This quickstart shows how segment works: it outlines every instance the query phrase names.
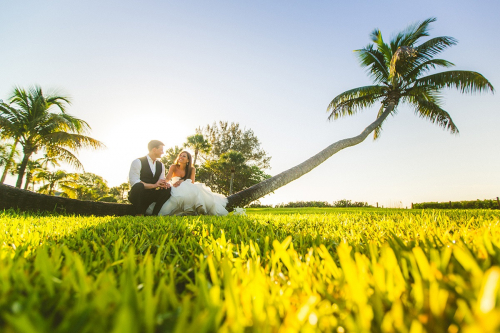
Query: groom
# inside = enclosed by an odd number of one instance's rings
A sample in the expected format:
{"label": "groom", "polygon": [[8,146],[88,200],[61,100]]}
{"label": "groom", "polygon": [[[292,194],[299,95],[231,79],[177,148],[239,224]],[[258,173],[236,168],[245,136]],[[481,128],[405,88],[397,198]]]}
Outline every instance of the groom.
{"label": "groom", "polygon": [[151,140],[148,145],[149,154],[145,156],[134,160],[131,165],[129,175],[129,180],[131,189],[128,195],[128,199],[134,207],[136,215],[144,215],[151,203],[156,202],[152,214],[157,216],[163,204],[169,199],[171,194],[170,184],[166,183],[165,176],[165,166],[158,160],[163,154],[164,145],[161,141],[155,140]]}

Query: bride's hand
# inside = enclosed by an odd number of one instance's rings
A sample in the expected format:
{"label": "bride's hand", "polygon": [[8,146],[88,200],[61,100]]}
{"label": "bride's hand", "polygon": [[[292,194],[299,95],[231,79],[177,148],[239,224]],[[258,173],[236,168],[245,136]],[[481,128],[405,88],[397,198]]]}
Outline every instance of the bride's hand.
{"label": "bride's hand", "polygon": [[178,187],[183,181],[184,180],[180,180],[178,181],[172,185],[174,186],[172,187]]}

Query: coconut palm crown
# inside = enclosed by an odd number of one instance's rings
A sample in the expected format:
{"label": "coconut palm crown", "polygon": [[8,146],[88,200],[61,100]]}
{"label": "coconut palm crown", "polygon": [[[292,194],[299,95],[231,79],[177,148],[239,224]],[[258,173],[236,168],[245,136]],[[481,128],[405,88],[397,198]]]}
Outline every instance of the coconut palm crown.
{"label": "coconut palm crown", "polygon": [[429,36],[429,25],[437,19],[430,18],[422,22],[412,25],[395,36],[388,45],[384,42],[381,32],[377,29],[370,34],[373,43],[360,50],[356,50],[362,66],[366,68],[375,84],[349,90],[335,97],[328,106],[329,120],[345,116],[353,115],[365,108],[372,106],[377,102],[381,103],[377,118],[357,136],[337,141],[310,158],[298,165],[249,188],[228,197],[228,208],[243,206],[270,193],[307,173],[341,150],[362,143],[368,135],[373,132],[375,139],[379,137],[382,125],[389,114],[396,114],[399,103],[404,102],[412,106],[418,115],[454,133],[458,133],[458,129],[447,112],[441,108],[441,91],[445,88],[456,88],[463,93],[468,93],[488,91],[494,92],[494,88],[486,78],[477,72],[467,71],[446,71],[427,75],[429,71],[438,68],[455,66],[451,62],[433,57],[458,42],[453,37],[435,37],[420,43],[421,39]]}
{"label": "coconut palm crown", "polygon": [[194,157],[193,166],[197,165],[196,164],[197,158],[199,153],[208,154],[212,148],[210,143],[200,134],[196,134],[187,138],[187,142],[184,145],[185,147],[190,148],[194,150]]}
{"label": "coconut palm crown", "polygon": [[[456,88],[463,93],[489,91],[493,92],[494,88],[483,75],[472,71],[447,71],[426,75],[431,70],[442,67],[447,68],[455,65],[447,60],[433,58],[438,54],[450,46],[457,44],[457,40],[447,36],[433,38],[420,43],[421,38],[429,36],[429,25],[437,19],[430,18],[422,22],[409,27],[395,36],[389,44],[385,43],[380,30],[376,29],[370,35],[373,43],[360,50],[356,50],[361,66],[366,67],[369,75],[373,80],[374,85],[355,88],[342,93],[333,99],[326,110],[329,114],[328,120],[336,119],[340,117],[353,115],[362,110],[373,105],[377,102],[381,102],[378,117],[391,105],[392,109],[389,114],[397,114],[397,106],[402,102],[409,104],[414,110],[417,115],[439,125],[453,134],[458,133],[458,129],[451,117],[441,106],[441,92],[443,88]],[[379,137],[383,122],[374,129],[374,140]]]}
{"label": "coconut palm crown", "polygon": [[[61,160],[79,169],[84,168],[73,152],[85,147],[97,149],[105,146],[101,142],[85,135],[90,129],[89,125],[84,121],[68,114],[65,107],[70,104],[70,100],[66,97],[53,94],[44,95],[42,90],[38,85],[27,90],[20,88],[15,88],[13,93],[9,100],[10,105],[3,104],[0,108],[0,128],[8,129],[4,135],[8,135],[22,146],[24,156],[20,165],[16,187],[20,188],[28,161],[32,155],[42,149],[50,156],[57,156]],[[52,112],[56,108],[60,112]]]}

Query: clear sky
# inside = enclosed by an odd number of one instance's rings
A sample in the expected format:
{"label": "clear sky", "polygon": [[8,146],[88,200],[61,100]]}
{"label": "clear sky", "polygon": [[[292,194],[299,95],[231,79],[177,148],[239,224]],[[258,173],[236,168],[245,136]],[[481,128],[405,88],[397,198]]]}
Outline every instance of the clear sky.
{"label": "clear sky", "polygon": [[[442,53],[441,57],[455,63],[457,69],[478,71],[500,90],[499,45],[498,41],[500,2],[496,0],[468,1],[228,1],[109,1],[105,0],[65,1],[3,0],[0,17],[0,98],[6,100],[15,86],[28,87],[36,83],[46,90],[54,89],[73,98],[68,112],[87,121],[92,128],[91,136],[104,142],[108,148],[101,151],[83,151],[78,155],[86,170],[103,176],[112,187],[126,181],[131,161],[147,153],[147,142],[156,138],[169,146],[180,145],[201,126],[221,120],[238,123],[253,130],[264,148],[272,157],[270,174],[274,175],[298,164],[337,140],[357,135],[376,118],[377,109],[368,109],[354,117],[328,122],[326,107],[335,96],[347,89],[372,84],[352,52],[369,44],[369,32],[379,27],[386,39],[414,22],[437,16],[430,36],[452,36],[459,40],[459,44]],[[499,94],[465,95],[450,91],[445,93],[444,109],[450,113],[460,131],[460,135],[453,135],[418,117],[408,107],[400,106],[397,116],[389,118],[380,139],[374,142],[371,138],[356,146],[343,150],[309,173],[261,200],[265,204],[305,200],[335,201],[345,199],[389,206],[409,206],[411,202],[488,199],[500,196]]]}

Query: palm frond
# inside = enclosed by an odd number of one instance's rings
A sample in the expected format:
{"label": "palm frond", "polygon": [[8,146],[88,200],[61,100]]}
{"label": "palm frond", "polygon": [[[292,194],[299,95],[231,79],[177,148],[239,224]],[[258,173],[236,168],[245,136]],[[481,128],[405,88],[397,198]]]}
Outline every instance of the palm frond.
{"label": "palm frond", "polygon": [[447,36],[436,37],[428,40],[416,47],[416,49],[420,54],[430,58],[441,52],[447,48],[451,46],[455,45],[459,42],[455,38]]}
{"label": "palm frond", "polygon": [[446,68],[455,66],[454,64],[446,60],[440,59],[431,59],[424,62],[418,64],[408,72],[403,75],[406,85],[412,84],[418,77],[424,73],[429,71],[438,67],[444,67]]}
{"label": "palm frond", "polygon": [[84,171],[84,169],[83,165],[79,160],[73,153],[66,149],[62,147],[58,146],[49,146],[45,148],[48,154],[53,154],[57,155],[59,160],[68,164],[75,168],[75,169]]}
{"label": "palm frond", "polygon": [[404,46],[413,46],[420,38],[429,36],[429,27],[430,23],[436,22],[436,18],[429,18],[419,23],[413,24],[408,27],[403,31],[398,34],[392,39],[390,43],[392,52],[395,53],[399,47]]}
{"label": "palm frond", "polygon": [[70,179],[68,180],[64,180],[59,182],[58,185],[59,189],[64,193],[70,198],[77,199],[77,185],[74,179]]}
{"label": "palm frond", "polygon": [[383,86],[366,86],[364,87],[356,88],[345,92],[335,97],[328,106],[327,111],[331,113],[328,117],[329,120],[336,119],[343,116],[352,115],[356,113],[363,108],[368,107],[372,105],[384,96],[387,88]]}
{"label": "palm frond", "polygon": [[376,83],[380,83],[386,81],[389,75],[388,69],[386,65],[386,61],[384,55],[379,51],[374,49],[372,45],[367,45],[364,49],[356,50],[359,62],[362,66],[367,68],[367,71]]}
{"label": "palm frond", "polygon": [[45,185],[40,186],[37,191],[39,193],[44,194],[48,194],[50,186],[49,184],[45,184]]}
{"label": "palm frond", "polygon": [[43,140],[49,145],[55,145],[67,147],[71,149],[77,150],[83,148],[89,148],[98,149],[105,148],[105,145],[101,142],[88,136],[60,131],[44,135]]}
{"label": "palm frond", "polygon": [[65,114],[61,116],[67,121],[67,122],[71,124],[71,130],[79,134],[84,134],[89,132],[90,128],[89,124],[85,121],[76,117],[66,114]]}
{"label": "palm frond", "polygon": [[[389,46],[384,42],[381,31],[379,29],[375,29],[371,34],[371,38],[374,43],[377,47],[377,50],[383,55],[385,64],[389,63],[391,58],[392,58],[392,52]],[[384,68],[386,67],[385,65]]]}
{"label": "palm frond", "polygon": [[420,98],[427,101],[432,102],[438,105],[440,105],[442,98],[441,90],[433,86],[413,86],[402,93],[402,100],[409,103],[412,103],[414,98]]}
{"label": "palm frond", "polygon": [[16,104],[25,110],[29,110],[31,107],[30,99],[26,90],[20,87],[15,87],[13,93],[9,99],[10,104]]}
{"label": "palm frond", "polygon": [[479,73],[470,71],[448,71],[434,74],[415,80],[415,86],[431,85],[438,89],[443,88],[457,88],[462,93],[472,93],[476,92],[480,93],[486,91],[494,92],[494,88],[490,82],[485,77]]}
{"label": "palm frond", "polygon": [[46,97],[46,101],[47,105],[52,106],[56,106],[62,113],[66,113],[66,106],[71,105],[71,101],[69,97],[53,95],[51,95]]}
{"label": "palm frond", "polygon": [[411,98],[411,104],[414,108],[416,113],[419,117],[424,118],[451,132],[451,134],[458,134],[459,131],[448,112],[444,110],[437,104],[423,99],[418,97],[414,97],[416,98]]}

